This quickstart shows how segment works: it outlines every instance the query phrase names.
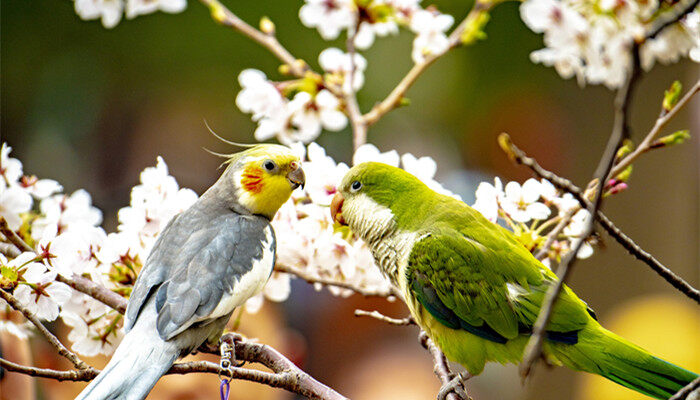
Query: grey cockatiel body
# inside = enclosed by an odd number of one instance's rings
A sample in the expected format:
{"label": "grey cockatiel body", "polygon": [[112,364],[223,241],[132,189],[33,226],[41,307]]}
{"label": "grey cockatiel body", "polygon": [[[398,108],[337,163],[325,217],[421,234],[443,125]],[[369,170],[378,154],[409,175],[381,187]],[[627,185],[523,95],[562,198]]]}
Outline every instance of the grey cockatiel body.
{"label": "grey cockatiel body", "polygon": [[[127,306],[125,322],[126,335],[107,366],[77,398],[88,400],[116,399],[133,400],[145,398],[157,381],[171,366],[177,358],[188,354],[206,341],[218,338],[235,308],[261,291],[272,272],[275,258],[275,236],[268,217],[255,214],[249,210],[255,206],[241,204],[236,192],[241,190],[236,183],[235,169],[243,166],[231,165],[219,180],[191,207],[174,218],[160,234],[137,280]],[[294,180],[289,192],[299,184]]]}

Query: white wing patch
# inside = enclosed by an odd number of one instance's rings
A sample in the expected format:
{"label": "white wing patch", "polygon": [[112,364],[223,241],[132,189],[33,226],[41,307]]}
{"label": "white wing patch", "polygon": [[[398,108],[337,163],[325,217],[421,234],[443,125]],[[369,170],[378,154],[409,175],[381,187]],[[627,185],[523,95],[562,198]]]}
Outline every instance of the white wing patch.
{"label": "white wing patch", "polygon": [[237,307],[241,306],[250,298],[256,295],[262,291],[269,278],[274,266],[274,245],[272,227],[269,225],[265,228],[266,240],[263,244],[263,254],[261,258],[253,261],[252,269],[238,279],[234,284],[232,293],[225,293],[217,306],[212,313],[207,319],[217,318],[229,314]]}

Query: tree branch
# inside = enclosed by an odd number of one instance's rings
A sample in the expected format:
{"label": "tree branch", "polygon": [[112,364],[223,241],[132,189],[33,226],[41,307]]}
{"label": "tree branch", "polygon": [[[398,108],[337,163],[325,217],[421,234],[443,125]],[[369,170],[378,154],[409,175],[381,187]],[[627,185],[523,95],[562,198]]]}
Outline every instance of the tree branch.
{"label": "tree branch", "polygon": [[404,318],[398,319],[389,317],[377,311],[369,311],[358,309],[357,308],[353,314],[357,317],[369,317],[394,325],[404,326],[409,325],[414,325],[416,324],[412,317],[409,316]]}
{"label": "tree branch", "polygon": [[367,290],[348,283],[331,280],[313,276],[300,269],[280,264],[276,264],[274,270],[278,272],[284,272],[295,276],[311,284],[318,283],[325,286],[334,286],[343,289],[347,289],[352,291],[365,297],[384,297],[382,298],[394,297],[403,298],[400,292],[392,286],[387,290]]}
{"label": "tree branch", "polygon": [[84,362],[74,353],[65,347],[38,319],[35,315],[30,312],[13,296],[4,290],[0,289],[0,297],[8,303],[13,308],[21,312],[24,316],[27,319],[34,324],[39,331],[49,342],[57,350],[59,354],[67,359],[76,367],[81,370],[88,370],[93,368]]}
{"label": "tree branch", "polygon": [[[449,383],[455,375],[451,370],[445,356],[429,337],[426,332],[421,330],[419,337],[420,344],[430,353],[434,364],[434,372],[443,386]],[[455,393],[453,392],[446,395],[446,400],[463,400]]]}
{"label": "tree branch", "polygon": [[268,34],[260,31],[239,18],[218,0],[201,0],[199,1],[208,7],[214,20],[223,25],[231,28],[243,34],[268,50],[281,61],[290,68],[290,72],[297,77],[303,77],[306,72],[310,70],[307,64],[301,60],[296,59],[286,48],[281,45],[273,33]]}
{"label": "tree branch", "polygon": [[458,25],[448,37],[450,45],[446,51],[440,54],[430,54],[421,62],[415,64],[392,91],[384,100],[377,104],[367,113],[362,117],[367,127],[375,123],[388,112],[399,106],[406,93],[426,69],[439,58],[462,43],[462,37],[465,32],[470,29],[474,30],[482,28],[481,24],[485,23],[483,16],[494,6],[494,2],[489,1],[477,0],[465,19]]}
{"label": "tree branch", "polygon": [[[595,218],[611,237],[612,237],[632,255],[649,266],[654,271],[675,288],[700,304],[700,291],[692,286],[642,248],[616,226],[602,211],[598,211]],[[572,194],[582,207],[587,207],[591,204],[582,194],[582,190],[571,182],[540,166],[535,159],[530,157],[511,142],[510,138],[505,132],[499,136],[499,143],[501,147],[515,163],[524,165],[531,169],[538,177],[547,179],[560,189]]]}
{"label": "tree branch", "polygon": [[635,42],[632,49],[632,65],[623,84],[618,91],[614,102],[615,114],[613,129],[602,157],[594,175],[596,186],[593,200],[587,207],[589,215],[585,223],[586,227],[582,235],[573,242],[572,248],[562,259],[557,270],[558,281],[548,289],[533,329],[533,332],[525,348],[523,358],[520,367],[520,374],[524,379],[530,375],[535,363],[540,357],[546,328],[559,295],[573,268],[577,254],[586,239],[593,233],[595,217],[602,203],[602,194],[606,179],[612,168],[617,151],[625,138],[629,136],[628,117],[630,100],[633,87],[639,72],[639,48]]}
{"label": "tree branch", "polygon": [[0,216],[0,233],[2,233],[6,239],[16,247],[22,252],[31,251],[33,253],[34,249],[21,239],[9,226],[6,221],[4,217]]}

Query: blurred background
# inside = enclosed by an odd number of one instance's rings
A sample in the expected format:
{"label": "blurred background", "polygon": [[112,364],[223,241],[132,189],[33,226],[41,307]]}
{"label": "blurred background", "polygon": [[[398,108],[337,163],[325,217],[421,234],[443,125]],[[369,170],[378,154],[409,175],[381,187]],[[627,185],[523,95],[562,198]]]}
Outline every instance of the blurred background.
{"label": "blurred background", "polygon": [[[207,132],[203,120],[226,139],[252,143],[255,124],[234,105],[239,71],[254,66],[276,80],[277,59],[241,35],[215,24],[204,7],[194,0],[181,15],[155,14],[124,21],[109,31],[97,21],[81,22],[69,0],[3,0],[1,12],[1,140],[8,142],[28,173],[60,181],[68,194],[83,187],[92,194],[94,204],[104,211],[104,226],[109,232],[116,227],[116,210],[128,204],[130,188],[138,182],[139,172],[162,154],[180,185],[201,192],[217,179],[219,159],[201,150],[231,151]],[[526,168],[513,166],[497,147],[495,136],[503,131],[544,166],[584,186],[594,171],[611,129],[613,93],[603,87],[579,87],[575,81],[561,79],[553,69],[531,64],[528,53],[542,46],[541,38],[523,25],[515,2],[497,6],[486,29],[488,39],[468,48],[456,50],[434,64],[408,93],[412,105],[392,112],[369,130],[369,141],[384,151],[391,149],[432,157],[438,162],[438,180],[472,204],[475,185],[496,175],[521,181],[531,176]],[[439,387],[428,353],[419,346],[416,327],[393,327],[372,319],[353,317],[354,308],[376,309],[398,318],[408,314],[404,304],[353,297],[341,300],[295,280],[291,299],[281,304],[267,303],[259,314],[242,316],[242,332],[279,349],[318,379],[353,399],[433,399]],[[637,162],[629,189],[606,202],[605,211],[635,241],[696,287],[699,281],[699,170],[700,97],[696,97],[666,130],[691,128],[692,139],[684,144],[645,155]],[[700,309],[603,234],[604,247],[591,258],[579,262],[569,285],[596,310],[603,325],[658,355],[694,371],[700,370]],[[643,398],[600,378],[559,368],[539,368],[534,379],[522,387],[515,366],[492,365],[468,384],[474,400]],[[253,25],[265,14],[276,23],[279,40],[294,54],[317,67],[316,55],[326,46],[343,46],[342,39],[328,44],[315,31],[302,26],[297,16],[301,1],[267,0],[254,2],[225,2],[236,14]],[[368,61],[365,85],[358,97],[364,112],[384,97],[410,68],[411,34],[405,33],[379,40],[364,54]],[[632,133],[639,141],[648,131],[658,114],[663,92],[675,78],[690,86],[700,75],[698,66],[686,60],[672,67],[658,66],[641,78],[632,105]],[[30,378],[10,373],[0,384],[0,398],[69,399],[85,385]],[[217,397],[218,379],[211,375],[162,378],[151,399],[203,399]],[[32,340],[30,347],[3,336],[2,349],[8,360],[26,359],[39,367],[69,368],[40,337]],[[245,382],[232,383],[232,399],[292,399],[288,392]],[[318,140],[336,160],[348,162],[352,156],[350,131],[323,134]],[[464,2],[442,0],[434,3],[459,21],[469,9]],[[92,359],[99,368],[106,360]]]}

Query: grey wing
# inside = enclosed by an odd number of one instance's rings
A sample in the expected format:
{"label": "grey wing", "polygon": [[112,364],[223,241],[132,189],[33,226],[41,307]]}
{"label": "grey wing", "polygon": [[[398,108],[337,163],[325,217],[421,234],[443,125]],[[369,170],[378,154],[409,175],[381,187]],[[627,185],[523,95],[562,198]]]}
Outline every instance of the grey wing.
{"label": "grey wing", "polygon": [[177,234],[177,229],[171,229],[181,215],[182,214],[178,214],[169,221],[158,237],[145,263],[138,276],[128,302],[125,317],[125,323],[124,327],[127,332],[132,328],[142,308],[146,301],[150,296],[152,290],[157,287],[167,278],[168,268],[163,265],[170,264],[172,259],[169,255],[172,248],[181,246],[188,239]]}
{"label": "grey wing", "polygon": [[165,273],[152,273],[164,277],[147,291],[155,295],[155,305],[157,314],[157,328],[160,336],[167,341],[195,323],[204,323],[228,314],[259,290],[268,279],[274,264],[274,253],[275,245],[271,227],[267,221],[260,217],[243,216],[235,214],[228,214],[210,221],[206,227],[191,233],[185,243],[176,249],[171,246],[167,255],[168,265],[164,265],[154,258],[150,261],[159,265],[154,270],[165,270]]}

